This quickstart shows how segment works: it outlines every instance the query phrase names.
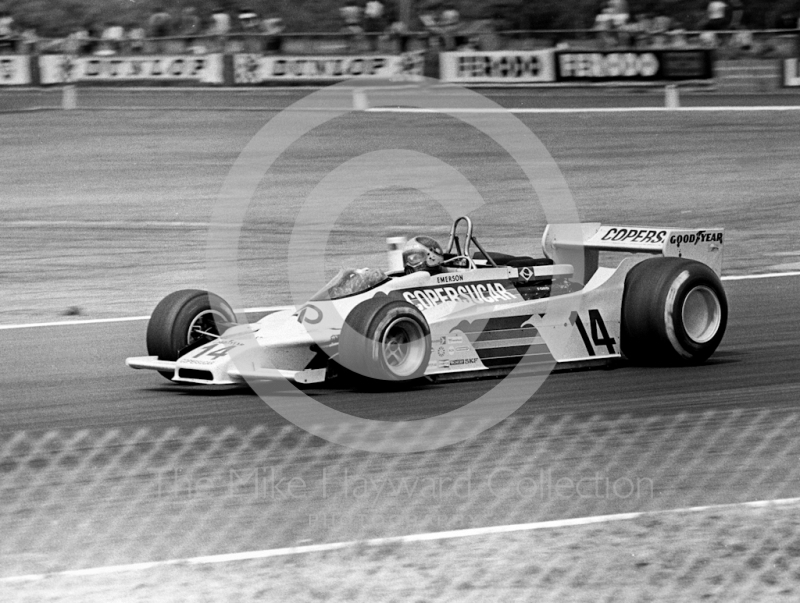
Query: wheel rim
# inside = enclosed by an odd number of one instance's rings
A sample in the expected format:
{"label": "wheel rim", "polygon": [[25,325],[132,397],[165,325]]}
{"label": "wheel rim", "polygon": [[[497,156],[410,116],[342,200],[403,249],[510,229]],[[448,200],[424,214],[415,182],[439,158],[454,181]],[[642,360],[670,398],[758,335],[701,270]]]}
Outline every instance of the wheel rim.
{"label": "wheel rim", "polygon": [[192,321],[189,326],[187,333],[187,346],[201,338],[209,336],[216,337],[220,335],[217,325],[217,321],[224,322],[228,322],[228,318],[219,311],[209,309],[198,314]]}
{"label": "wheel rim", "polygon": [[381,343],[381,350],[384,363],[391,372],[397,377],[408,377],[416,372],[424,360],[426,347],[425,335],[422,328],[416,321],[409,318],[398,318],[391,323],[385,331]]}
{"label": "wheel rim", "polygon": [[696,343],[701,344],[712,340],[719,330],[722,318],[721,304],[715,292],[707,286],[698,286],[690,290],[683,302],[682,315],[683,326],[688,337]]}

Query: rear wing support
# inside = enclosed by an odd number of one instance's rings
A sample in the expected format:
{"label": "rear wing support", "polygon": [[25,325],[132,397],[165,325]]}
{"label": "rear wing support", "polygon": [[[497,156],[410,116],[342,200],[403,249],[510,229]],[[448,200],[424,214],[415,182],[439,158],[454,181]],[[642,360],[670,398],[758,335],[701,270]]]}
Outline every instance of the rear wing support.
{"label": "rear wing support", "polygon": [[717,274],[721,276],[723,249],[723,228],[691,229],[627,226],[604,226],[599,223],[579,224],[550,224],[545,229],[542,242],[544,254],[558,264],[573,264],[575,281],[585,284],[597,270],[600,251],[643,253],[697,260],[711,267]]}

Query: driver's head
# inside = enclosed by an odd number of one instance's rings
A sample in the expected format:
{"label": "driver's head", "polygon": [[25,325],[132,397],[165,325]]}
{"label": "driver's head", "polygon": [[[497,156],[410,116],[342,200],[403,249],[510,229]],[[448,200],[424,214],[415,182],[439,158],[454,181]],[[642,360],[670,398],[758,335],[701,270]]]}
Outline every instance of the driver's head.
{"label": "driver's head", "polygon": [[418,236],[407,241],[403,249],[403,260],[406,273],[410,273],[425,270],[435,269],[443,263],[444,257],[442,249],[438,242],[431,238],[426,236]]}

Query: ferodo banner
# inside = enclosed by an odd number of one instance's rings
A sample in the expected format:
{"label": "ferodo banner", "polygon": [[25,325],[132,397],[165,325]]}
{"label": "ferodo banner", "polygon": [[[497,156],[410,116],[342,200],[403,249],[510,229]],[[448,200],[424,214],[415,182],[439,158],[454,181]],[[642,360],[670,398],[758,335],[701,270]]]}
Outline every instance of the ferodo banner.
{"label": "ferodo banner", "polygon": [[546,83],[555,81],[554,54],[552,50],[532,51],[450,52],[440,53],[440,76],[443,81],[465,83],[503,83],[507,84],[524,83]]}
{"label": "ferodo banner", "polygon": [[0,55],[0,86],[19,85],[31,84],[30,59],[28,56],[20,55]]}
{"label": "ferodo banner", "polygon": [[797,58],[791,58],[783,60],[783,83],[784,87],[800,87],[800,63]]}
{"label": "ferodo banner", "polygon": [[152,80],[169,81],[193,81],[210,84],[221,84],[223,80],[223,62],[221,54],[203,55],[155,56],[138,56],[78,57],[70,55],[41,55],[39,61],[42,84],[50,84],[76,82],[115,82]]}
{"label": "ferodo banner", "polygon": [[421,77],[423,73],[424,57],[422,53],[407,53],[402,55],[327,56],[263,56],[256,54],[238,54],[234,56],[234,83],[239,84],[253,84],[308,80],[333,82],[354,78],[365,79],[369,78],[380,79],[400,78],[413,79]]}
{"label": "ferodo banner", "polygon": [[559,82],[624,81],[643,81],[709,79],[713,77],[713,62],[711,50],[705,49],[657,50],[629,50],[590,52],[559,51],[556,55],[556,77]]}

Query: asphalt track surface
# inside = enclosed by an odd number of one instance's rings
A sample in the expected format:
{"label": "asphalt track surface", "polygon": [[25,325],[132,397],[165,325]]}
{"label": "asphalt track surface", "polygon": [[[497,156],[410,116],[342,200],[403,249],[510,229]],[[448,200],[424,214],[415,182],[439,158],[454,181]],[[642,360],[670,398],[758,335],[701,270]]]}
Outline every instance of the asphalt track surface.
{"label": "asphalt track surface", "polygon": [[[730,313],[726,337],[710,361],[699,367],[648,368],[619,363],[610,368],[555,373],[507,422],[457,445],[419,455],[360,455],[314,438],[274,447],[269,462],[286,476],[301,475],[319,485],[319,476],[332,467],[381,480],[409,476],[472,476],[476,493],[465,501],[453,496],[432,501],[413,499],[415,512],[424,512],[425,521],[455,521],[443,529],[468,528],[800,496],[796,462],[800,432],[797,409],[800,325],[794,320],[800,277],[726,281]],[[145,321],[11,329],[3,331],[0,441],[23,429],[34,438],[56,429],[65,437],[84,428],[101,435],[115,429],[129,436],[144,429],[157,440],[167,433],[177,447],[200,426],[215,434],[232,427],[241,434],[263,425],[265,447],[290,425],[247,387],[192,387],[168,383],[155,372],[130,370],[123,364],[126,356],[143,354]],[[288,501],[254,501],[236,507],[237,522],[221,535],[223,542],[172,533],[168,548],[126,549],[125,528],[106,528],[103,537],[88,535],[82,567],[262,549],[441,530],[442,524],[410,525],[394,518],[402,518],[411,499],[379,499],[374,506],[341,494],[339,499],[316,495],[297,508]],[[495,379],[426,385],[407,391],[363,392],[340,386],[304,389],[320,402],[356,416],[389,421],[408,421],[448,412],[476,398],[498,383]],[[654,481],[650,497],[603,497],[593,500],[524,499],[510,492],[485,489],[499,467],[513,484],[546,470],[557,475],[627,475]],[[169,529],[202,521],[190,499],[177,499],[168,506],[154,508],[144,500],[134,515],[143,527],[135,543],[158,542],[165,528],[159,521],[147,525],[151,513],[179,513]],[[315,522],[331,513],[363,513],[323,528]],[[39,571],[11,556],[13,575]],[[103,502],[102,489],[81,505],[86,511]],[[35,559],[46,551],[46,541],[25,551]],[[222,456],[201,461],[211,467],[226,459]],[[130,476],[148,486],[153,477]],[[264,527],[260,530],[246,529],[253,521]]]}
{"label": "asphalt track surface", "polygon": [[[277,428],[286,422],[247,387],[188,387],[169,383],[154,372],[129,370],[124,364],[125,357],[143,354],[145,321],[3,330],[2,373],[0,377],[2,432],[121,428],[126,429],[176,427],[183,428],[231,426],[246,430],[255,423]],[[746,410],[795,411],[800,395],[797,370],[800,365],[800,325],[794,318],[800,293],[800,277],[783,277],[766,279],[733,281],[725,283],[731,309],[727,332],[720,348],[705,366],[684,368],[644,368],[621,364],[609,369],[575,371],[552,374],[542,388],[515,414],[519,417],[534,417],[540,414],[666,416],[683,412]],[[323,403],[358,416],[384,420],[411,420],[446,412],[469,402],[493,386],[493,379],[432,385],[404,392],[366,393],[342,387],[304,389]]]}
{"label": "asphalt track surface", "polygon": [[[604,441],[605,429],[592,427],[592,417],[633,426],[658,442],[670,421],[700,422],[704,429],[723,423],[733,440],[705,450],[698,460],[676,442],[677,455],[651,459],[651,467],[636,464],[653,452],[645,438],[625,453],[627,466],[662,476],[662,490],[649,509],[800,496],[800,482],[782,478],[795,467],[797,455],[783,457],[788,442],[800,441],[797,423],[786,427],[782,422],[795,414],[800,397],[797,305],[800,277],[725,282],[731,309],[727,333],[719,350],[705,366],[688,368],[643,368],[619,364],[611,368],[553,374],[515,415],[519,425],[542,418],[554,423],[565,417],[590,426],[580,436]],[[740,123],[735,117],[691,118],[673,123],[671,118],[594,121],[578,122],[546,121],[541,135],[586,197],[577,199],[585,218],[621,222],[632,212],[639,223],[670,223],[679,215],[701,227],[718,223],[718,207],[727,207],[726,229],[734,274],[774,271],[779,262],[794,261],[798,253],[788,232],[796,232],[796,173],[787,169],[794,161],[797,121],[794,115],[785,122],[773,115]],[[22,430],[35,435],[56,429],[62,431],[120,429],[130,434],[144,427],[157,434],[174,427],[184,434],[199,426],[218,431],[230,426],[244,432],[259,424],[274,434],[288,423],[247,387],[185,387],[169,383],[155,373],[126,369],[124,358],[144,354],[145,321],[2,330],[0,334],[0,439]],[[128,171],[88,173],[78,171],[97,143],[93,137],[59,151],[63,161],[49,181],[50,166],[35,167],[36,187],[21,181],[9,184],[19,198],[13,210],[16,219],[32,221],[32,226],[7,230],[20,252],[14,259],[22,269],[3,275],[12,287],[21,275],[35,277],[28,289],[45,301],[56,296],[47,272],[28,274],[27,266],[53,270],[52,252],[43,244],[36,247],[43,257],[25,254],[27,241],[54,236],[70,239],[73,231],[57,221],[67,216],[80,225],[97,215],[117,220],[116,207],[109,207],[107,215],[86,204],[88,216],[74,211],[86,190],[98,198],[127,184],[132,198],[145,185],[170,192],[142,210],[151,220],[171,220],[172,196],[196,195],[198,185],[216,181],[240,140],[244,143],[261,122],[243,119],[235,140],[201,164],[183,152],[150,150],[152,131],[142,124],[140,165],[163,168],[150,173],[136,165]],[[164,274],[147,267],[139,282],[155,290],[188,286],[189,264],[180,265],[184,281],[162,267],[174,268],[177,249],[198,264],[204,241],[192,236],[162,235],[170,229],[136,229],[142,249],[116,234],[121,226],[110,222],[101,229],[105,245],[95,230],[80,236],[80,252],[57,282],[63,287],[76,275],[96,277],[76,284],[82,290],[123,290],[134,283],[127,265],[105,263],[122,244],[131,244],[135,251],[122,259],[150,257]],[[393,421],[421,419],[458,408],[494,387],[493,379],[434,385],[398,392],[357,392],[342,386],[304,390],[322,403],[357,416]],[[97,119],[111,153],[94,159],[118,168],[132,157],[116,141],[129,134],[126,122],[117,133],[106,113],[84,113],[80,123]],[[657,93],[634,95],[576,96],[563,103],[579,106],[655,105],[664,101]],[[157,298],[148,288],[136,306],[112,306],[88,317],[139,314]],[[790,104],[798,96],[777,95],[755,99],[708,97],[718,104]],[[504,450],[488,436],[475,438],[463,462],[482,457],[485,442],[497,446],[498,459]],[[513,94],[521,104],[561,103],[559,94]],[[581,507],[552,508],[538,520],[581,515]],[[73,128],[54,113],[43,113],[57,137]],[[237,125],[225,122],[206,131],[208,147]],[[193,187],[169,180],[177,165],[168,152],[177,157]],[[604,471],[615,451],[610,447],[600,451],[591,466]],[[533,518],[489,513],[483,525]],[[38,147],[18,145],[18,162],[39,156]],[[199,205],[197,222],[184,227],[202,233],[208,213]],[[782,472],[760,472],[759,458],[782,465]],[[449,456],[429,456],[431,472],[445,466]],[[672,141],[656,154],[649,153],[657,136]],[[94,249],[99,259],[86,271],[85,249]],[[555,437],[544,444],[556,451],[569,443]],[[621,503],[603,508],[606,513],[634,510]],[[276,462],[304,462],[279,450]],[[670,199],[671,205],[639,203],[639,199]],[[746,486],[731,488],[730,475],[740,476]],[[508,231],[499,223],[490,233],[496,239]],[[517,450],[515,463],[524,469],[525,450]],[[465,168],[479,169],[485,158],[477,156]],[[244,550],[265,545],[255,539],[242,544]],[[17,137],[26,145],[29,132],[24,125]],[[666,164],[661,157],[672,154],[682,163]],[[525,233],[515,232],[506,238],[523,241]],[[274,108],[285,106],[293,96],[288,94]],[[609,155],[624,159],[610,167]],[[202,109],[215,107],[207,95]],[[346,243],[354,231],[345,223]],[[132,269],[142,269],[142,261],[133,259]],[[695,168],[698,155],[705,158],[705,165]],[[324,463],[327,459],[318,455],[308,462]],[[24,99],[23,91],[3,97]],[[759,450],[755,458],[748,453],[748,445]],[[724,171],[712,172],[724,158]],[[285,303],[289,300],[269,299],[262,303]],[[159,125],[172,137],[169,123]],[[704,190],[710,175],[716,184]],[[62,302],[73,303],[74,290]],[[108,204],[128,204],[123,197]],[[512,430],[507,447],[515,446]],[[749,439],[736,440],[737,430]],[[678,154],[688,139],[687,153]],[[286,189],[298,188],[292,179]],[[607,173],[619,181],[604,180]]]}

